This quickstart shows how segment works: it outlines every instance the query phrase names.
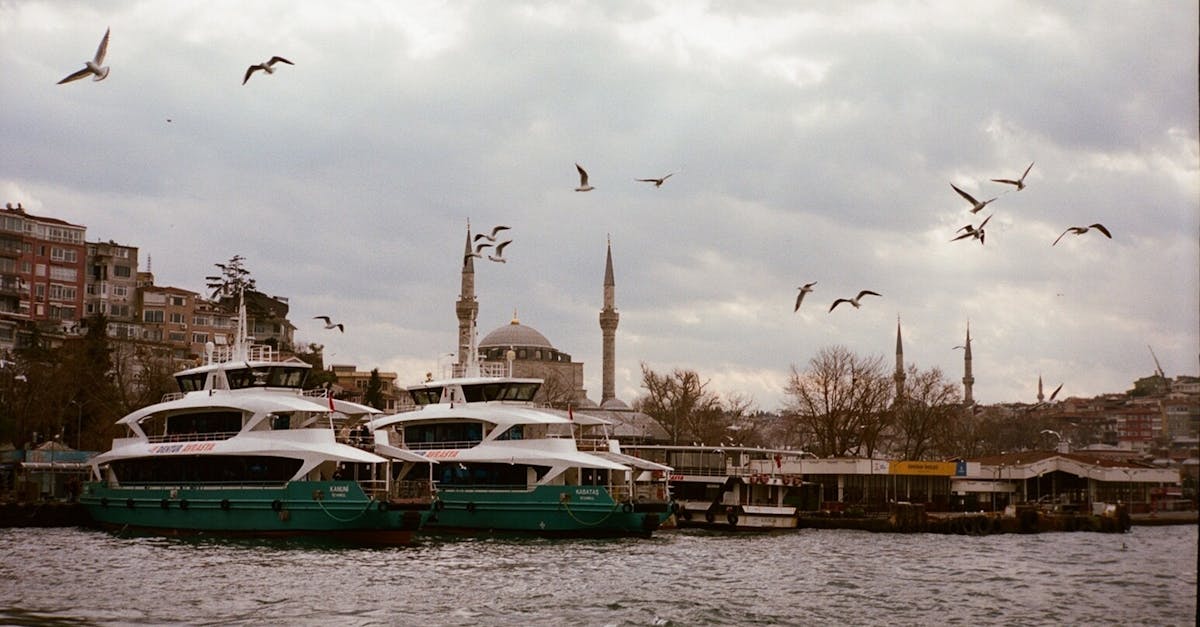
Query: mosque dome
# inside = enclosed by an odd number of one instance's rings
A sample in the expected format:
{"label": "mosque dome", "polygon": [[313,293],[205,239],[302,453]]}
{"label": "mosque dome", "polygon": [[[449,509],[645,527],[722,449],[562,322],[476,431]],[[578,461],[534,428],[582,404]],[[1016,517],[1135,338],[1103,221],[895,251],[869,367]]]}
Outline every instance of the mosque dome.
{"label": "mosque dome", "polygon": [[546,337],[534,328],[520,324],[514,312],[514,317],[509,324],[496,329],[486,335],[478,344],[479,349],[517,347],[554,349],[552,345]]}

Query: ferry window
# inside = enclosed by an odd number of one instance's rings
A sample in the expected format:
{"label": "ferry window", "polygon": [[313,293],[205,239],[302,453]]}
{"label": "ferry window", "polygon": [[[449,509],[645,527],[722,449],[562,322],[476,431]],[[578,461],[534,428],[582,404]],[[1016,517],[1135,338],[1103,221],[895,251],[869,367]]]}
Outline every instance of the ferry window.
{"label": "ferry window", "polygon": [[303,368],[296,368],[274,367],[271,371],[269,386],[276,387],[301,388],[306,377],[307,369]]}
{"label": "ferry window", "polygon": [[242,417],[240,412],[231,412],[207,411],[195,413],[168,416],[166,423],[166,436],[189,434],[222,433],[240,432],[242,425]]}
{"label": "ferry window", "polygon": [[419,405],[436,404],[440,400],[442,388],[436,387],[434,388],[429,388],[410,390],[408,391],[415,404]]}
{"label": "ferry window", "polygon": [[464,396],[467,402],[479,402],[485,400],[484,395],[483,386],[473,385],[462,386]]}
{"label": "ferry window", "polygon": [[524,425],[518,424],[510,427],[496,438],[498,440],[523,440]]}
{"label": "ferry window", "polygon": [[258,456],[186,455],[169,455],[157,457],[115,461],[110,466],[120,482],[127,485],[148,484],[180,484],[197,483],[220,484],[269,484],[282,483],[291,479],[301,466],[302,460],[298,459]]}
{"label": "ferry window", "polygon": [[197,374],[186,375],[177,377],[177,383],[181,391],[185,393],[193,391],[203,390],[207,373],[195,373]]}
{"label": "ferry window", "polygon": [[272,416],[271,425],[271,430],[286,430],[290,428],[291,416],[290,414],[278,414]]}

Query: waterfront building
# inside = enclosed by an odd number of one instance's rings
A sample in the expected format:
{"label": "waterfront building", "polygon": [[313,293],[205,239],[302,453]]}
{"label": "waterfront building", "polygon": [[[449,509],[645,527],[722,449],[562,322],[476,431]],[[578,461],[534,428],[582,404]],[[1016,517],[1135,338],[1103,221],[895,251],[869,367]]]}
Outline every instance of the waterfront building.
{"label": "waterfront building", "polygon": [[20,203],[8,203],[0,213],[0,350],[10,352],[32,337],[31,325],[52,334],[74,329],[81,318],[85,288],[86,228],[59,219],[28,214]]}
{"label": "waterfront building", "polygon": [[[372,371],[362,371],[357,369],[355,365],[335,365],[330,365],[330,370],[335,377],[332,387],[336,398],[353,402],[359,404],[366,404],[366,396],[372,375]],[[377,408],[386,413],[395,413],[403,407],[400,398],[409,396],[396,386],[397,373],[379,371],[378,375],[382,386],[380,390],[383,406]]]}
{"label": "waterfront building", "polygon": [[135,339],[142,337],[138,305],[138,247],[122,245],[110,240],[106,242],[89,242],[86,246],[87,255],[85,284],[84,319],[98,315],[105,316],[107,324],[106,331],[109,337]]}

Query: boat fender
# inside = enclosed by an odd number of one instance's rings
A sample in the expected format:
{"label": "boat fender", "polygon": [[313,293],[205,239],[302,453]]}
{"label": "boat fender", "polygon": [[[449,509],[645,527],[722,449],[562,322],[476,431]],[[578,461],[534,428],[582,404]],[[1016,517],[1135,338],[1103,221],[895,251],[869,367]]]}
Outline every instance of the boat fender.
{"label": "boat fender", "polygon": [[728,523],[732,526],[736,526],[738,523],[738,516],[736,512],[731,511],[727,515],[727,519]]}
{"label": "boat fender", "polygon": [[134,501],[132,498],[127,498],[126,501],[126,507],[132,510],[135,506]]}
{"label": "boat fender", "polygon": [[220,508],[226,511],[230,510],[231,506],[229,499],[222,499],[220,503]]}
{"label": "boat fender", "polygon": [[188,500],[186,499],[181,499],[179,502],[179,508],[182,510],[186,510],[189,508],[190,504]]}
{"label": "boat fender", "polygon": [[437,499],[433,501],[433,509],[436,511],[442,511],[444,508],[444,503],[441,499]]}
{"label": "boat fender", "polygon": [[705,512],[705,520],[709,523],[713,523],[715,518],[712,510],[711,509]]}
{"label": "boat fender", "polygon": [[476,506],[474,502],[467,502],[465,506],[466,511],[469,512],[474,512],[476,508]]}
{"label": "boat fender", "polygon": [[625,502],[622,506],[622,511],[625,513],[631,513],[634,508],[631,502]]}
{"label": "boat fender", "polygon": [[387,512],[389,508],[389,505],[387,501],[379,501],[377,505],[378,511],[383,512]]}
{"label": "boat fender", "polygon": [[276,498],[271,504],[271,508],[275,511],[279,511],[282,509],[283,505],[282,501]]}
{"label": "boat fender", "polygon": [[108,501],[107,497],[101,497],[100,502],[101,506],[103,507],[107,507],[108,505]]}
{"label": "boat fender", "polygon": [[162,498],[160,501],[160,507],[165,510],[170,508],[170,501],[166,498]]}

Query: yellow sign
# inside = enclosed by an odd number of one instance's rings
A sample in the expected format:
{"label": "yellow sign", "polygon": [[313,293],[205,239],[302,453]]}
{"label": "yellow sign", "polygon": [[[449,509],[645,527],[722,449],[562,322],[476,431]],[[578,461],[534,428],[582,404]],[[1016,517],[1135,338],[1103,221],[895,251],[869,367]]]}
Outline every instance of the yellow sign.
{"label": "yellow sign", "polygon": [[890,466],[890,473],[900,475],[948,476],[954,476],[956,471],[956,464],[952,462],[907,461],[893,461]]}

